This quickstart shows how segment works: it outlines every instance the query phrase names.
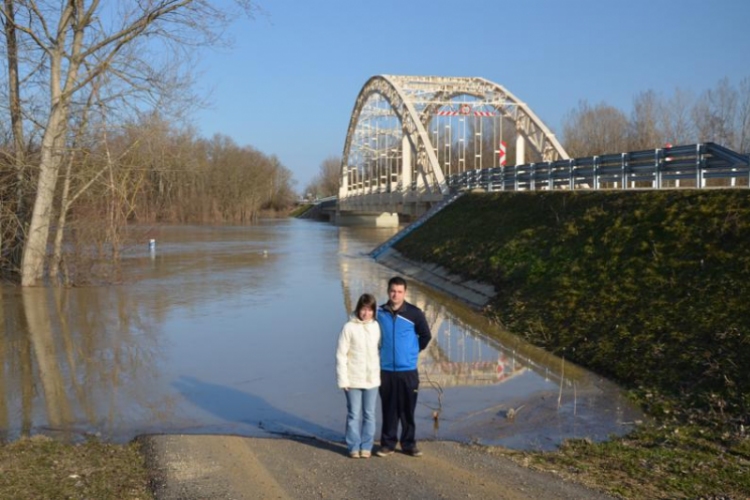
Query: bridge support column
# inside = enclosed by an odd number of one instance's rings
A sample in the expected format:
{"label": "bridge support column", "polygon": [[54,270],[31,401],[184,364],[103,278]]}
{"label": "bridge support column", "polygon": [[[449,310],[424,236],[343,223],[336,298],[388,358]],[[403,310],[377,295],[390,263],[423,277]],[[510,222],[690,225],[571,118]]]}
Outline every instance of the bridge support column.
{"label": "bridge support column", "polygon": [[338,197],[340,199],[346,198],[348,194],[350,170],[348,165],[346,166],[342,165],[341,173],[340,178],[340,185]]}
{"label": "bridge support column", "polygon": [[352,226],[375,227],[399,227],[399,218],[398,213],[384,212],[368,212],[346,211],[336,211],[334,223],[339,226]]}
{"label": "bridge support column", "polygon": [[412,155],[411,144],[406,134],[403,135],[402,142],[402,158],[401,175],[402,191],[407,192],[411,191],[412,175]]}
{"label": "bridge support column", "polygon": [[422,161],[423,159],[421,154],[418,154],[416,165],[416,170],[415,175],[416,179],[416,190],[419,194],[425,192],[425,177],[423,169],[425,168],[425,164]]}
{"label": "bridge support column", "polygon": [[516,165],[521,165],[525,164],[525,140],[522,134],[517,130],[516,145]]}

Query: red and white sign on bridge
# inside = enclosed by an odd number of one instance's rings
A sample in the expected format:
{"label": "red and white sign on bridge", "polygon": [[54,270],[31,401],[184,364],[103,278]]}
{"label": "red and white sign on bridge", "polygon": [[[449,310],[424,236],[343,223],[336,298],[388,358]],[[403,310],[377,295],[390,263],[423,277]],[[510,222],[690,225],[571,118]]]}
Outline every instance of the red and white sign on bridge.
{"label": "red and white sign on bridge", "polygon": [[506,164],[506,157],[507,145],[505,141],[501,141],[500,144],[500,149],[498,150],[499,162],[500,166],[505,166]]}
{"label": "red and white sign on bridge", "polygon": [[489,111],[481,111],[473,110],[472,104],[461,104],[458,110],[449,109],[445,110],[440,110],[436,112],[436,116],[462,116],[471,115],[481,117],[486,117],[495,116],[495,112]]}

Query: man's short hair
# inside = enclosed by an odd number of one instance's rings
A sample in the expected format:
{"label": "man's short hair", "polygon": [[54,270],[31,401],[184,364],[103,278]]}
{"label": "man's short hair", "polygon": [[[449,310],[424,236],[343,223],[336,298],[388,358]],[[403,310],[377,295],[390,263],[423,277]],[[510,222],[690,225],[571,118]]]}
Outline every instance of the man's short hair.
{"label": "man's short hair", "polygon": [[388,282],[388,290],[390,290],[393,285],[402,285],[406,291],[407,287],[407,283],[405,279],[399,276],[393,276]]}

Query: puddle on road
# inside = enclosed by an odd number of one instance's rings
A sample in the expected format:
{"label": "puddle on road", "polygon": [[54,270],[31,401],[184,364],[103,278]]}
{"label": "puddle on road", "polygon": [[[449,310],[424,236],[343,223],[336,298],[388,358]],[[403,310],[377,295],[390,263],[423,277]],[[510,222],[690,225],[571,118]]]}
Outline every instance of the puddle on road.
{"label": "puddle on road", "polygon": [[[0,383],[0,427],[6,440],[37,433],[76,437],[91,433],[121,442],[143,433],[228,433],[252,436],[296,434],[343,440],[345,397],[336,387],[334,350],[338,334],[359,294],[369,292],[384,301],[386,282],[393,272],[369,259],[365,253],[392,234],[390,229],[342,228],[301,220],[273,220],[251,227],[162,227],[151,230],[147,237],[156,239],[156,252],[149,252],[147,240],[126,257],[124,276],[131,278],[126,285],[58,290],[2,288],[0,313],[5,332],[0,348],[5,368]],[[499,444],[515,448],[550,449],[571,436],[599,440],[628,431],[641,414],[624,399],[616,386],[501,331],[458,301],[410,282],[407,299],[424,309],[435,339],[420,358],[421,388],[417,416],[418,437]]]}

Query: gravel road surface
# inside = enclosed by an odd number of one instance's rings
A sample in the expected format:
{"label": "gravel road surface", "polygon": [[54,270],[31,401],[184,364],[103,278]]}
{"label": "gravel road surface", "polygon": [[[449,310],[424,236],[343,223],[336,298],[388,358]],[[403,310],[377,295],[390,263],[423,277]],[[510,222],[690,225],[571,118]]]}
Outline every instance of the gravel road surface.
{"label": "gravel road surface", "polygon": [[488,452],[482,447],[449,442],[428,441],[419,443],[425,455],[418,459],[398,452],[386,458],[352,459],[347,456],[344,444],[315,439],[269,438],[254,438],[219,435],[158,435],[140,437],[151,474],[157,500],[186,500],[209,499],[225,500],[262,499],[415,499],[419,498],[442,499],[474,498],[519,500],[524,499],[598,499],[610,497],[551,475],[524,468],[503,457]]}

